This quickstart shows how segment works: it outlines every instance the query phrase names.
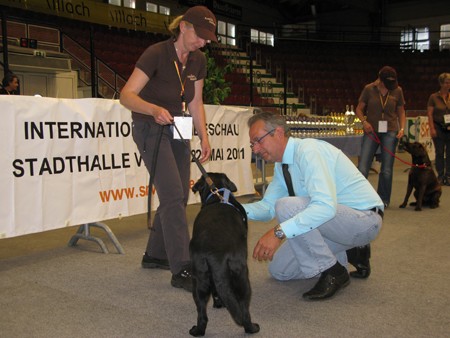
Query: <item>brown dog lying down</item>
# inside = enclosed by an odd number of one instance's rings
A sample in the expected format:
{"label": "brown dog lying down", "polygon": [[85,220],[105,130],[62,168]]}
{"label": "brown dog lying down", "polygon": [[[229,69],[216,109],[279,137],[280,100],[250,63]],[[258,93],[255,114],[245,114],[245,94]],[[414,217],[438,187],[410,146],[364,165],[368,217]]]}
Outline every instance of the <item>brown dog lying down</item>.
{"label": "brown dog lying down", "polygon": [[231,193],[237,191],[235,184],[223,173],[207,173],[218,190],[213,193],[203,176],[196,182],[192,189],[194,193],[198,192],[201,197],[202,207],[194,222],[192,238],[190,242],[190,250],[193,280],[193,296],[197,309],[197,325],[192,327],[189,333],[193,336],[204,336],[208,320],[206,309],[209,298],[213,295],[213,307],[218,308],[225,306],[237,324],[244,327],[246,333],[255,333],[260,330],[259,325],[251,322],[249,310],[251,291],[248,273],[247,258],[247,234],[248,228],[246,211]]}
{"label": "brown dog lying down", "polygon": [[415,211],[421,211],[423,206],[428,206],[433,209],[439,207],[439,201],[442,191],[441,187],[431,165],[431,162],[424,146],[420,142],[404,143],[404,149],[411,154],[413,166],[411,168],[409,172],[407,191],[403,203],[398,207],[405,208],[413,188],[415,189],[414,196],[416,198],[416,202],[409,203],[411,206],[415,206]]}

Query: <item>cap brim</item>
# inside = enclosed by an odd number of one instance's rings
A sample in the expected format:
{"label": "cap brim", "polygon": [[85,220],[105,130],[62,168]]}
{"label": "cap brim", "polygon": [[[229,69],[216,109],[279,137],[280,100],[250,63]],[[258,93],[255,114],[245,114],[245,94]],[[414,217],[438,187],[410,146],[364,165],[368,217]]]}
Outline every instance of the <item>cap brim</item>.
{"label": "cap brim", "polygon": [[197,36],[201,38],[201,39],[208,40],[216,42],[218,42],[218,40],[215,34],[209,30],[198,26],[194,25],[195,33],[196,31]]}

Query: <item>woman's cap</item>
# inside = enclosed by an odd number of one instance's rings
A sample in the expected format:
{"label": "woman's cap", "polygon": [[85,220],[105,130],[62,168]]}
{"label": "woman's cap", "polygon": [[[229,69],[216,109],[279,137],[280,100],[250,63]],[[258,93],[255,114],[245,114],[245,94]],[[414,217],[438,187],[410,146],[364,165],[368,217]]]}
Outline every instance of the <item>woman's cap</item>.
{"label": "woman's cap", "polygon": [[397,88],[398,87],[397,74],[394,68],[393,68],[389,66],[384,66],[379,72],[379,77],[380,79],[388,90],[393,90]]}
{"label": "woman's cap", "polygon": [[196,33],[199,38],[206,40],[210,40],[216,42],[218,41],[215,33],[216,29],[216,18],[212,12],[208,8],[204,6],[194,6],[187,10],[185,14],[183,15],[182,20],[186,21],[192,24]]}

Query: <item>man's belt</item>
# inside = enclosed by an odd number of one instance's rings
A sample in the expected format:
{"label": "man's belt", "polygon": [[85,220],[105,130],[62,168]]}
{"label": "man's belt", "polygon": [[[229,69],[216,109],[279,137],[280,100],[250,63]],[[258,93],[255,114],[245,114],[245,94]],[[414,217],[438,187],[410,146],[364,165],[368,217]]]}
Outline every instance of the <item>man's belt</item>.
{"label": "man's belt", "polygon": [[369,209],[370,211],[377,212],[381,217],[382,218],[384,217],[384,213],[383,210],[379,209],[381,208],[375,207],[371,209]]}

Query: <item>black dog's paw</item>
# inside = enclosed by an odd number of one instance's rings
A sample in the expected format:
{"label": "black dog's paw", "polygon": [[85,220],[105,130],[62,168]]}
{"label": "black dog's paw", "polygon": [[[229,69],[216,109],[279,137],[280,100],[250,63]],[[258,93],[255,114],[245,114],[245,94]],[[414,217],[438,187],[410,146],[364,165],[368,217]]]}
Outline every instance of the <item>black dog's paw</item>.
{"label": "black dog's paw", "polygon": [[415,206],[417,207],[413,210],[418,211],[422,211],[422,208]]}
{"label": "black dog's paw", "polygon": [[251,323],[251,325],[247,327],[245,327],[245,332],[247,333],[252,334],[256,333],[260,331],[260,327],[259,324],[255,323]]}
{"label": "black dog's paw", "polygon": [[219,296],[214,296],[213,299],[213,308],[220,308],[224,307],[224,305],[222,301]]}
{"label": "black dog's paw", "polygon": [[199,329],[195,324],[190,330],[189,332],[190,334],[191,335],[195,337],[204,336],[205,332],[204,328],[203,330]]}

